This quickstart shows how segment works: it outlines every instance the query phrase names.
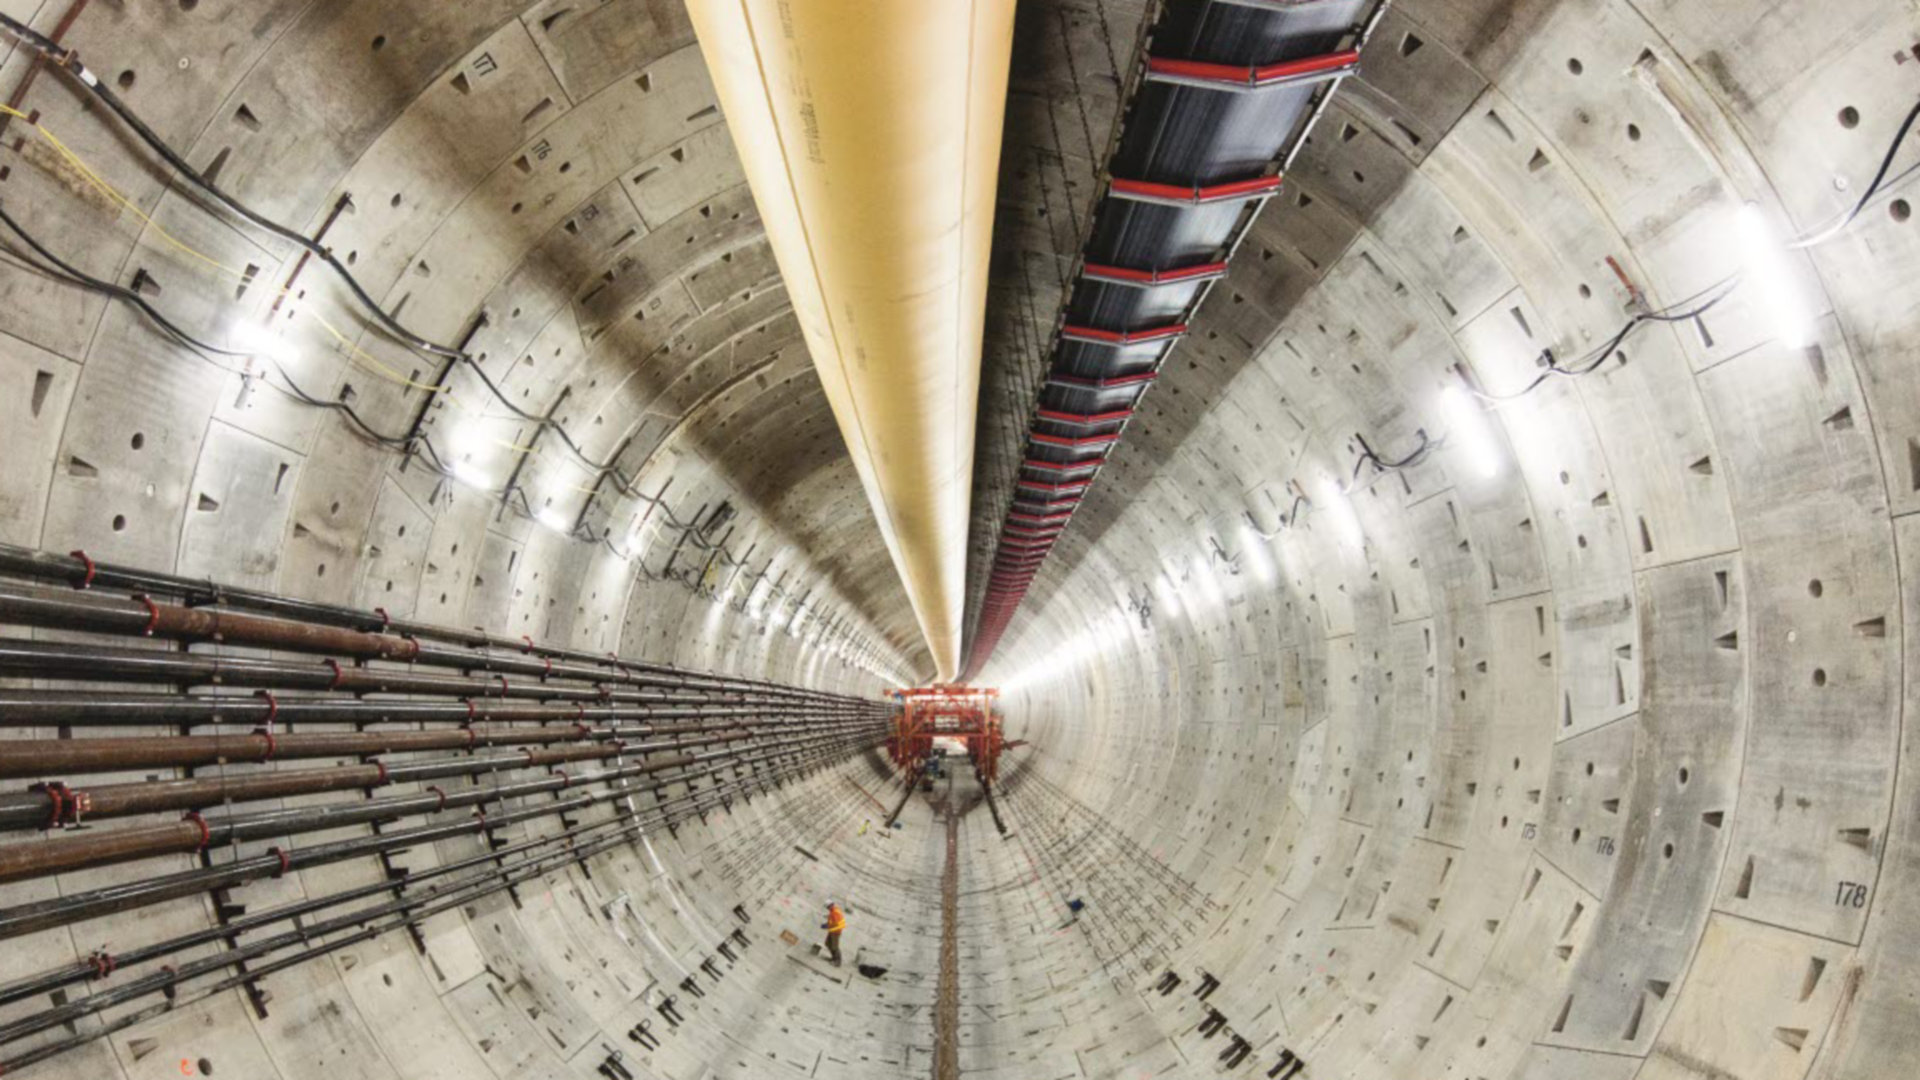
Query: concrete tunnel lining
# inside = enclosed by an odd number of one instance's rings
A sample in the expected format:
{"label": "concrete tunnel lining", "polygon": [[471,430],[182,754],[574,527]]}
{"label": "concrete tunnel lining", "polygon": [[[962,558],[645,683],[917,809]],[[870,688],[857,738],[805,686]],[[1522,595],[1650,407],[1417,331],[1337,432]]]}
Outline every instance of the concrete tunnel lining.
{"label": "concrete tunnel lining", "polygon": [[[1911,144],[1857,223],[1788,261],[1814,319],[1810,346],[1782,346],[1756,293],[1737,286],[1699,322],[1642,325],[1604,364],[1483,412],[1499,469],[1482,476],[1439,397],[1461,367],[1494,394],[1526,386],[1543,349],[1574,358],[1609,340],[1637,289],[1657,308],[1696,297],[1735,270],[1738,208],[1754,200],[1784,236],[1816,232],[1858,197],[1920,90],[1920,29],[1908,4],[1717,0],[1405,0],[1396,4],[1142,406],[978,681],[999,687],[1016,738],[996,794],[1010,837],[975,810],[954,823],[955,889],[943,896],[948,833],[934,801],[913,797],[897,831],[879,828],[900,780],[864,753],[427,921],[264,976],[264,1017],[240,986],[132,1022],[17,1076],[596,1077],[613,1049],[635,1078],[933,1075],[945,904],[953,906],[957,1074],[1003,1078],[1264,1075],[1367,1078],[1896,1078],[1920,1074],[1913,1010],[1920,868],[1909,717],[1916,451]],[[322,411],[182,350],[127,307],[0,259],[0,542],[576,650],[875,699],[932,667],[793,317],[683,10],[668,0],[446,4],[192,0],[125,6],[57,0],[3,9],[69,44],[171,143],[251,206],[325,241],[410,328],[467,346],[506,395],[633,479],[623,493],[457,366],[447,372],[366,325],[333,279],[287,245],[205,206],[60,78],[14,47],[0,67],[14,101],[139,208],[113,205],[21,117],[0,149],[0,205],[86,274],[129,286],[212,342],[261,326],[300,385],[391,430],[420,424],[475,483],[442,477]],[[1139,1],[1033,0],[1018,7],[987,314],[967,589],[971,635],[1053,331],[1157,9]],[[197,896],[5,942],[0,984],[221,923],[214,904]],[[0,909],[201,866],[181,853],[0,885]],[[248,883],[228,898],[255,911],[381,880],[364,858]],[[0,1008],[2,1026],[154,973],[149,963]],[[1331,499],[1365,441],[1394,459],[1426,433],[1434,451]],[[178,725],[0,727],[10,740],[182,734]],[[827,899],[850,906],[844,970],[810,955]],[[246,777],[333,763],[228,761],[192,775]],[[420,867],[482,854],[453,839],[415,852]],[[97,638],[12,626],[2,636],[58,645]],[[959,771],[932,799],[968,806],[972,780]],[[86,780],[135,784],[182,773],[135,768]],[[505,507],[489,490],[512,475],[526,499]],[[161,231],[241,273],[214,272]]]}

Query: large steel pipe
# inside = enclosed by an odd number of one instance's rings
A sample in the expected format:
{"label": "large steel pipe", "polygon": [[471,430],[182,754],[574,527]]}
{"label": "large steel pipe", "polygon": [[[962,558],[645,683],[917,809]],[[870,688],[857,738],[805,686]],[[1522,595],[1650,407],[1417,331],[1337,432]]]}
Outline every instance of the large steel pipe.
{"label": "large steel pipe", "polygon": [[437,758],[393,764],[374,763],[299,770],[261,771],[207,778],[161,780],[88,786],[83,790],[57,794],[43,787],[23,793],[0,795],[0,829],[44,828],[57,823],[68,799],[84,799],[86,821],[343,790],[358,790],[465,775],[475,775],[615,757],[629,752],[621,743],[599,743],[585,746],[535,750],[480,757]]}
{"label": "large steel pipe", "polygon": [[688,9],[785,284],[831,407],[942,680],[958,674],[984,305],[1013,26],[1015,0],[692,0]]}
{"label": "large steel pipe", "polygon": [[80,551],[65,555],[0,544],[0,574],[68,584],[78,591],[113,588],[139,594],[180,597],[192,605],[214,604],[265,613],[282,618],[448,643],[501,656],[516,654],[583,664],[617,675],[634,673],[657,676],[667,684],[695,690],[730,691],[758,691],[794,700],[845,701],[845,696],[757,680],[687,671],[668,664],[606,656],[539,645],[526,638],[506,638],[482,632],[390,618],[382,609],[369,612],[113,564],[95,562]]}
{"label": "large steel pipe", "polygon": [[[448,791],[432,789],[420,793],[385,798],[209,817],[195,815],[180,821],[96,831],[39,842],[0,843],[0,884],[171,853],[196,852],[217,845],[286,836],[477,807],[484,822],[486,806],[538,794],[557,792],[571,787],[635,778],[708,759],[690,754],[678,753],[654,761],[568,775],[560,771],[528,779]],[[722,744],[744,739],[745,735],[723,735],[690,742],[681,747],[663,746],[646,748],[661,751]],[[788,747],[808,746],[842,737],[838,732],[789,740]]]}
{"label": "large steel pipe", "polygon": [[[106,987],[83,999],[58,1005],[0,1027],[0,1043],[12,1042],[40,1032],[67,1025],[120,1004],[167,991],[187,981],[295,947],[307,946],[296,954],[301,960],[366,939],[371,934],[409,925],[574,862],[583,861],[639,834],[638,825],[631,825],[617,836],[599,839],[582,848],[543,855],[505,868],[476,881],[345,913],[199,957]],[[411,913],[413,917],[374,928],[380,919],[399,913]],[[33,1053],[7,1062],[11,1068],[38,1058]],[[329,941],[329,936],[350,929],[361,933]],[[270,962],[274,968],[285,966],[288,956]],[[265,973],[256,965],[248,974],[256,978]]]}
{"label": "large steel pipe", "polygon": [[[704,739],[682,738],[650,744],[595,738],[586,745],[479,757],[433,758],[392,763],[379,761],[320,769],[245,772],[237,775],[85,786],[39,784],[24,793],[0,794],[0,829],[43,828],[93,819],[339,790],[366,789],[451,776],[499,772],[755,739],[753,732],[732,728],[713,728],[722,735]],[[804,726],[801,730],[828,733],[858,730],[856,722],[826,722]],[[152,751],[168,751],[169,764],[181,764],[170,744],[214,740],[151,739]],[[84,772],[85,768],[55,768],[50,754],[35,763],[45,766],[32,775]],[[555,730],[553,741],[580,741],[577,734]],[[124,757],[114,756],[110,768],[126,768]],[[329,742],[361,738],[344,735],[321,737]],[[74,743],[55,740],[47,745],[65,749]],[[0,751],[11,751],[14,744],[0,743]]]}
{"label": "large steel pipe", "polygon": [[[423,642],[416,637],[305,622],[210,607],[191,607],[157,601],[149,597],[119,597],[96,591],[52,590],[0,583],[0,625],[16,625],[268,648],[277,650],[323,654],[360,660],[385,660],[543,680],[567,680],[658,688],[682,688],[685,678],[631,670],[623,663],[586,663],[537,655],[530,642],[515,650],[480,649]],[[818,700],[813,694],[784,687],[740,687],[727,690],[713,689],[701,693],[726,692],[781,701]]]}
{"label": "large steel pipe", "polygon": [[[621,786],[563,796],[547,801],[498,811],[483,819],[470,816],[399,830],[239,858],[211,867],[77,892],[68,895],[0,908],[0,940],[25,934],[280,875],[284,873],[485,832],[549,816],[559,816],[718,773],[721,766],[709,766],[701,771],[678,775],[650,787]],[[879,744],[881,733],[851,735],[815,748],[819,761],[837,757]],[[790,749],[759,755],[764,758],[798,755]],[[708,759],[684,754],[696,763]],[[678,760],[655,765],[684,764]]]}
{"label": "large steel pipe", "polygon": [[460,700],[375,700],[255,693],[180,695],[114,691],[31,691],[0,689],[0,727],[197,725],[214,723],[295,725],[312,722],[369,723],[572,722],[602,723],[704,718],[787,717],[872,714],[872,708],[861,702],[761,705],[664,700],[659,704],[646,694],[635,704],[571,703],[560,705],[497,698]]}
{"label": "large steel pipe", "polygon": [[367,693],[427,694],[460,698],[512,697],[570,701],[627,701],[635,693],[596,684],[550,681],[534,676],[516,679],[504,674],[477,676],[429,673],[413,669],[363,667],[331,658],[305,662],[190,653],[161,652],[92,645],[0,639],[0,671],[39,678],[188,685],[219,683],[231,686]]}
{"label": "large steel pipe", "polygon": [[[154,768],[192,768],[228,762],[258,762],[277,759],[360,756],[433,750],[616,740],[626,733],[580,726],[550,727],[476,725],[462,730],[292,734],[271,735],[266,733],[53,740],[0,740],[0,777],[10,778]],[[702,730],[743,730],[735,722],[719,727],[661,734],[698,734]],[[673,743],[635,744],[630,753]]]}
{"label": "large steel pipe", "polygon": [[[523,843],[408,878],[409,883],[449,870],[496,862],[487,873],[429,888],[420,894],[349,912],[205,955],[0,1026],[0,1043],[8,1043],[60,1026],[77,1027],[80,1019],[155,993],[168,993],[167,1009],[175,1006],[172,989],[192,980],[262,958],[273,958],[203,989],[203,996],[224,992],[236,979],[253,978],[364,940],[377,933],[407,926],[566,865],[584,861],[640,836],[647,824],[673,821],[711,808],[718,799],[704,796],[673,799],[636,816],[576,829],[562,836]],[[255,929],[392,889],[384,883],[282,908],[261,917],[239,920]],[[89,1025],[87,1033],[40,1047],[4,1061],[5,1069],[19,1068],[117,1030],[142,1014],[133,1011],[103,1025]],[[42,992],[99,975],[100,967],[89,962],[5,987],[0,1002],[17,1000],[31,990]],[[218,930],[178,938],[113,958],[118,962],[130,963],[153,959],[225,938],[232,941],[235,924]],[[557,843],[563,847],[509,862],[503,856]],[[817,767],[818,760],[801,760],[780,779]],[[619,827],[612,835],[591,835],[610,826]],[[272,954],[291,948],[296,951],[275,958]],[[328,937],[347,930],[358,931],[343,937]],[[377,921],[392,914],[401,916],[383,923]]]}
{"label": "large steel pipe", "polygon": [[[383,895],[484,867],[498,867],[520,855],[602,837],[610,830],[618,828],[623,837],[634,829],[634,819],[622,817],[581,826],[568,832],[517,841],[489,851],[405,874],[398,882],[384,880],[265,909],[252,910],[227,922],[111,954],[113,967],[125,968],[205,945],[213,944],[287,921],[360,900]],[[84,960],[0,984],[0,1006],[49,993],[65,986],[103,977],[103,964]],[[490,869],[476,876],[483,878],[495,877],[498,871]],[[453,881],[445,887],[458,887],[465,882]]]}
{"label": "large steel pipe", "polygon": [[[445,839],[482,838],[484,850],[448,864],[237,918],[109,960],[67,966],[0,986],[2,1004],[110,973],[119,960],[193,954],[174,969],[115,983],[77,1003],[0,1026],[1,1044],[148,998],[73,1037],[92,1038],[173,1001],[188,978],[195,992],[255,978],[628,841],[650,822],[674,825],[880,743],[887,709],[877,701],[580,653],[198,582],[0,546],[0,572],[67,587],[39,588],[0,580],[0,625],[46,628],[56,640],[0,640],[0,676],[33,681],[0,692],[0,724],[36,737],[0,741],[0,776],[42,780],[27,791],[0,792],[0,829],[52,829],[51,835],[0,845],[0,884],[201,852],[200,868],[134,880],[0,908],[0,940],[356,859],[391,856]],[[80,782],[90,774],[205,769],[221,772],[94,785]],[[539,820],[548,835],[507,843],[499,831]],[[149,728],[136,734],[71,739],[66,728]],[[72,634],[174,642],[173,649],[148,649],[133,641],[66,640]],[[116,826],[81,830],[55,828],[103,818],[133,818]],[[39,689],[45,679],[89,683],[90,689]],[[0,1064],[34,1060],[49,1043]],[[256,727],[195,732],[196,724]],[[413,887],[447,873],[443,887]]]}

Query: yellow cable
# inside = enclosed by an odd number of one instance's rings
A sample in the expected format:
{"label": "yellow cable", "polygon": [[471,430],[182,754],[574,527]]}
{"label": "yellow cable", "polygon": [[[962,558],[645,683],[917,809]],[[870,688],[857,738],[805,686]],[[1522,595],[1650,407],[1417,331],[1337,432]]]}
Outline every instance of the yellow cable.
{"label": "yellow cable", "polygon": [[[0,112],[25,121],[37,131],[93,186],[133,214],[179,251],[241,281],[252,282],[245,272],[229,266],[181,241],[100,176],[75,152],[49,130],[15,108],[0,102]],[[469,409],[458,401],[449,386],[421,383],[399,373],[357,347],[338,327],[310,307],[302,305],[296,309],[320,325],[355,357],[378,373],[399,384],[442,394],[447,403],[463,414],[482,420],[515,420],[509,416],[491,416]],[[540,457],[535,448],[496,438],[488,440],[517,453]],[[282,286],[277,291],[281,298],[293,298],[292,291]],[[592,494],[594,490],[567,484],[576,490]]]}
{"label": "yellow cable", "polygon": [[[130,211],[171,246],[183,253],[243,282],[252,283],[253,279],[244,271],[228,265],[196,249],[176,237],[94,171],[83,159],[52,132],[24,113],[8,105],[0,104],[0,113],[23,120],[43,136],[84,179],[118,205]],[[349,352],[349,358],[359,360],[361,365],[401,385],[447,395],[451,402],[452,387],[422,383],[405,376],[362,350],[327,319],[296,300],[297,310],[317,322]],[[281,286],[277,291],[281,299],[293,299],[291,290]]]}

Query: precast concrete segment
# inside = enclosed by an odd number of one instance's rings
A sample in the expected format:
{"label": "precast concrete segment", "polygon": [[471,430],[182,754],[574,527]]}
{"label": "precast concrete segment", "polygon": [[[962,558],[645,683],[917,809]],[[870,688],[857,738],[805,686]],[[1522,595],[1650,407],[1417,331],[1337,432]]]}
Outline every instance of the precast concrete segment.
{"label": "precast concrete segment", "polygon": [[[1916,437],[1913,182],[1902,177],[1837,238],[1786,258],[1815,321],[1813,349],[1776,345],[1771,313],[1739,291],[1695,321],[1642,326],[1597,370],[1481,411],[1500,469],[1485,476],[1436,392],[1461,380],[1503,394],[1607,341],[1635,303],[1676,304],[1738,268],[1738,205],[1756,200],[1781,237],[1822,229],[1860,193],[1919,89],[1911,10],[1891,1],[1400,0],[1198,317],[1111,465],[1037,576],[994,681],[1045,658],[1057,675],[1010,691],[1000,840],[982,810],[959,819],[962,1076],[1560,1080],[1894,1080],[1920,1074],[1911,993],[1920,940],[1915,802]],[[342,417],[195,357],[120,305],[0,259],[0,541],[68,555],[486,633],[516,666],[520,638],[877,699],[883,681],[842,655],[876,644],[875,668],[923,669],[919,629],[809,356],[682,6],[648,2],[61,3],[33,15],[226,188],[328,243],[400,321],[467,346],[521,408],[561,418],[594,458],[616,457],[649,504],[520,427],[463,368],[449,397],[420,390],[439,369],[362,326],[335,280],[229,219],[208,216],[52,69],[3,91],[168,231],[238,270],[215,274],[95,188],[18,117],[0,154],[7,212],[89,273],[129,286],[216,345],[267,324],[301,387],[401,433],[416,419],[478,485],[366,440]],[[646,829],[568,866],[560,816],[614,834],[620,803],[534,815],[505,829],[326,836],[356,853],[279,870],[267,839],[236,852],[250,879],[91,922],[9,937],[0,953],[0,1025],[91,1000],[280,929],[250,920],[343,896],[372,908],[555,853],[525,880],[372,939],[289,943],[248,964],[267,1001],[188,979],[170,1010],[98,1013],[117,1029],[16,1075],[368,1080],[599,1076],[612,1048],[635,1077],[927,1076],[945,831],[919,800],[883,833],[885,766],[875,756],[707,805],[708,779],[630,798]],[[990,562],[1038,369],[1137,59],[1158,11],[1228,20],[1221,5],[1022,0],[1009,98],[974,481],[993,509],[968,542]],[[244,748],[275,707],[241,687],[19,678],[0,692],[0,738],[218,736]],[[276,735],[458,729],[465,707],[380,694],[279,695]],[[250,757],[99,774],[105,785],[273,783],[326,765]],[[888,974],[821,976],[800,962],[828,898],[852,904],[849,945]],[[137,885],[152,868],[108,865],[0,888],[0,908]],[[1355,433],[1391,458],[1420,445],[1420,428],[1439,443],[1419,466],[1369,480],[1340,515],[1322,484],[1352,466]],[[592,727],[733,715],[652,689],[631,703],[578,702]],[[661,517],[700,521],[727,503],[739,572],[707,575]],[[475,702],[479,723],[572,725],[575,705],[517,696]],[[580,541],[498,496],[517,459],[529,509],[607,540]],[[280,665],[314,658],[209,641],[194,652]],[[70,631],[9,629],[5,637],[92,649]],[[458,748],[390,754],[434,770]],[[325,314],[365,355],[331,337],[299,308]],[[118,605],[154,588],[94,585]],[[171,854],[168,873],[222,873]]]}
{"label": "precast concrete segment", "polygon": [[946,0],[906,6],[885,2],[701,0],[688,6],[722,105],[820,379],[927,641],[939,681],[958,672],[982,324],[1014,13],[1012,0]]}
{"label": "precast concrete segment", "polygon": [[[1889,9],[1862,9],[1831,25],[1812,7],[1784,11],[1782,27],[1739,32],[1736,4],[1677,11],[1587,2],[1464,13],[1413,3],[1398,7],[1363,78],[1392,105],[1337,109],[1221,288],[1234,302],[1203,313],[1188,335],[1196,363],[1167,377],[1180,390],[1115,492],[1081,510],[1098,543],[1069,541],[1034,592],[1048,603],[1009,643],[1081,657],[1052,671],[1002,664],[985,681],[1026,683],[1002,699],[1032,720],[1040,774],[1219,897],[1218,938],[1181,949],[1175,1002],[1209,974],[1221,1032],[1253,1040],[1260,1069],[1358,1077],[1897,1076],[1911,1070],[1920,1042],[1885,1021],[1912,981],[1885,951],[1912,931],[1902,804],[1911,724],[1900,640],[1910,607],[1899,527],[1914,504],[1905,436],[1913,406],[1885,380],[1911,378],[1912,350],[1890,356],[1882,332],[1912,332],[1914,309],[1884,301],[1885,275],[1915,264],[1909,192],[1887,191],[1845,232],[1794,257],[1790,277],[1815,315],[1810,347],[1785,343],[1750,277],[1700,317],[1640,328],[1606,349],[1637,303],[1662,311],[1746,266],[1731,253],[1746,200],[1757,200],[1781,237],[1816,235],[1859,196],[1919,94],[1911,44]],[[1345,484],[1360,434],[1390,458],[1414,451],[1423,433],[1446,441],[1418,464]],[[1463,377],[1496,401],[1460,418],[1437,391]],[[1604,363],[1518,398],[1549,350],[1564,368]],[[1471,450],[1473,417],[1492,435],[1494,469]],[[1732,58],[1737,39],[1789,63]]]}

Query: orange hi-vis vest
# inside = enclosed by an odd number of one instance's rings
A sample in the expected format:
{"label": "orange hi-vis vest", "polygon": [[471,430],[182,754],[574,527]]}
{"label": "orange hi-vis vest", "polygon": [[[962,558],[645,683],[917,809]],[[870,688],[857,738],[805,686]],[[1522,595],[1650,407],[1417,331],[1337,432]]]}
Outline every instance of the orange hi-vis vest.
{"label": "orange hi-vis vest", "polygon": [[844,914],[837,906],[829,908],[827,923],[827,929],[829,933],[835,933],[844,930],[846,923]]}

